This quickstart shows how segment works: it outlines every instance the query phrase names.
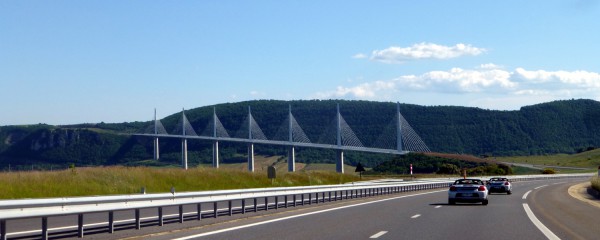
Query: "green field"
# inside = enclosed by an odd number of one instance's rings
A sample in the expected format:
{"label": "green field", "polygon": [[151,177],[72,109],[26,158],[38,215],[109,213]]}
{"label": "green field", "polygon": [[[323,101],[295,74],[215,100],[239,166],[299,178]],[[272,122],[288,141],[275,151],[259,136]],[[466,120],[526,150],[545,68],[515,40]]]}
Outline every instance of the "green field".
{"label": "green field", "polygon": [[520,163],[531,164],[544,166],[553,166],[576,167],[580,167],[584,168],[597,169],[600,164],[600,149],[594,149],[596,150],[588,151],[576,154],[562,154],[550,155],[528,156],[499,157],[495,158],[498,161]]}
{"label": "green field", "polygon": [[360,180],[356,174],[340,174],[330,171],[299,171],[294,173],[278,172],[277,177],[272,184],[265,171],[257,171],[253,173],[243,170],[222,168],[218,169],[203,167],[193,168],[186,170],[175,168],[125,167],[96,167],[94,168],[76,168],[71,170],[53,171],[11,172],[0,173],[0,199],[42,198],[57,197],[102,195],[129,194],[140,193],[142,187],[146,188],[147,193],[154,193],[169,192],[172,186],[178,192],[212,190],[291,186],[299,186],[333,184],[345,183]]}

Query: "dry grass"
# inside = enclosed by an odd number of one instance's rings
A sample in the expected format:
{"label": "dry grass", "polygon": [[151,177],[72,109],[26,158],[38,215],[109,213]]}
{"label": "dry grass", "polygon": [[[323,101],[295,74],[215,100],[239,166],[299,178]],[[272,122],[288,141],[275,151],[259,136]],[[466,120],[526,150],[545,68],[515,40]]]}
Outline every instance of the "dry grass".
{"label": "dry grass", "polygon": [[600,191],[600,177],[598,176],[591,178],[591,182],[592,188],[597,189],[595,190]]}
{"label": "dry grass", "polygon": [[45,172],[22,172],[0,173],[0,199],[40,198],[53,197],[129,194],[139,193],[143,186],[148,193],[170,192],[171,187],[175,187],[177,192],[267,187],[315,185],[324,184],[336,184],[358,180],[358,177],[352,174],[339,174],[334,172],[316,171],[303,171],[292,173],[277,171],[277,178],[272,185],[265,172],[259,171],[255,173],[251,173],[245,170],[231,169],[216,169],[205,167],[201,167],[185,170],[177,168],[122,167],[98,167],[96,168],[79,168],[72,170]]}

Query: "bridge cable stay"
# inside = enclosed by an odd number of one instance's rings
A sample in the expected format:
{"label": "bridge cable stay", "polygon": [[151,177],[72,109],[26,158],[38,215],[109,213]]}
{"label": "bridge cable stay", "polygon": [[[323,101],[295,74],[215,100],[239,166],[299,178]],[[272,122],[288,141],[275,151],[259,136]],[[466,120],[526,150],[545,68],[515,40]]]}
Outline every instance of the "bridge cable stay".
{"label": "bridge cable stay", "polygon": [[423,152],[431,152],[429,148],[427,146],[406,120],[401,114],[399,114],[400,120],[401,118],[402,137],[404,146],[406,151]]}
{"label": "bridge cable stay", "polygon": [[[272,138],[272,140],[285,141],[296,142],[301,143],[312,143],[308,137],[303,130],[293,115],[290,113],[284,122],[280,126],[275,134]],[[290,129],[290,125],[291,127],[291,141],[289,137]],[[291,120],[291,125],[289,124]]]}
{"label": "bridge cable stay", "polygon": [[240,128],[235,134],[235,138],[255,139],[260,140],[268,140],[258,124],[250,113],[245,119],[242,124]]}
{"label": "bridge cable stay", "polygon": [[213,114],[213,116],[206,127],[201,133],[200,136],[207,136],[221,138],[230,138],[230,136],[220,120],[216,114]]}
{"label": "bridge cable stay", "polygon": [[168,133],[165,128],[161,121],[157,119],[155,119],[152,123],[147,126],[142,132],[142,134],[152,134],[156,135],[158,134],[163,135],[167,135]]}
{"label": "bridge cable stay", "polygon": [[[173,134],[184,136],[198,136],[193,127],[187,118],[185,114],[185,110],[183,108],[182,110],[182,114],[179,122],[176,126],[174,132],[173,130]],[[182,143],[182,168],[187,170],[188,168],[187,142],[187,137],[186,139],[185,137],[181,139]]]}
{"label": "bridge cable stay", "polygon": [[342,146],[346,146],[364,148],[364,146],[354,132],[341,115],[340,116],[340,125]]}
{"label": "bridge cable stay", "polygon": [[[248,115],[243,122],[242,126],[239,129],[234,136],[237,138],[252,140],[268,140],[267,138],[254,118],[251,113],[251,108],[252,107],[248,106]],[[252,172],[254,171],[254,143],[249,141],[248,146],[248,170]]]}
{"label": "bridge cable stay", "polygon": [[[216,113],[216,109],[217,108],[213,107],[213,115],[211,119],[205,129],[201,132],[200,136],[205,136],[217,138],[230,138],[230,136],[218,117]],[[212,154],[213,166],[215,168],[219,168],[219,141],[214,139],[212,148],[213,152]]]}

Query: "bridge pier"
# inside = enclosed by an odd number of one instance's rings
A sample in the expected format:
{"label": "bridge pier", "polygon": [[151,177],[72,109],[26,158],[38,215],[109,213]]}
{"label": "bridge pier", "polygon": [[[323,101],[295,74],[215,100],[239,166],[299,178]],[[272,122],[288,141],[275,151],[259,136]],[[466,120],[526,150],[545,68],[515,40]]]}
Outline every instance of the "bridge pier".
{"label": "bridge pier", "polygon": [[288,172],[295,172],[295,150],[293,146],[290,146],[288,150]]}
{"label": "bridge pier", "polygon": [[254,172],[255,167],[254,164],[254,147],[253,143],[249,143],[248,146],[248,169],[250,172]]}
{"label": "bridge pier", "polygon": [[218,141],[214,141],[213,144],[213,167],[215,168],[219,168],[219,146]]}
{"label": "bridge pier", "polygon": [[336,172],[340,173],[344,173],[344,168],[343,164],[344,160],[344,155],[343,150],[337,150],[336,157]]}
{"label": "bridge pier", "polygon": [[188,169],[188,164],[187,147],[187,139],[183,138],[185,139],[182,139],[182,168],[186,170]]}
{"label": "bridge pier", "polygon": [[157,137],[155,137],[153,142],[154,150],[154,154],[153,159],[155,160],[159,160],[159,138]]}

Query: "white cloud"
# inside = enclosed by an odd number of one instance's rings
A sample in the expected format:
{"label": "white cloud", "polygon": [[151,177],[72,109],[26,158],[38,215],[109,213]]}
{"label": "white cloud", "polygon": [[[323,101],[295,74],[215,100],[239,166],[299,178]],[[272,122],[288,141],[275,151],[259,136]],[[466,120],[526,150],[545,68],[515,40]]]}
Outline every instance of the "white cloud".
{"label": "white cloud", "polygon": [[491,63],[486,63],[488,64],[481,64],[479,68],[484,69],[502,69],[505,67]]}
{"label": "white cloud", "polygon": [[[486,51],[486,49],[474,47],[470,45],[460,43],[453,46],[445,46],[432,43],[419,43],[409,47],[398,47],[394,46],[381,50],[374,50],[371,55],[370,60],[391,64],[403,63],[408,61],[424,59],[446,59],[455,58],[467,55],[475,56],[481,54]],[[361,56],[365,54],[358,54],[354,56]]]}
{"label": "white cloud", "polygon": [[356,55],[352,56],[352,58],[357,59],[361,59],[369,57],[367,55],[362,53],[357,53],[359,54],[354,54]]}
{"label": "white cloud", "polygon": [[[399,94],[415,94],[419,92],[423,94],[455,94],[462,97],[469,96],[480,100],[471,100],[477,103],[479,107],[490,107],[494,101],[499,105],[509,105],[519,102],[526,104],[533,103],[538,103],[544,100],[572,98],[600,98],[600,73],[584,71],[555,71],[537,70],[533,71],[519,68],[512,72],[497,68],[497,65],[484,65],[479,68],[471,70],[467,69],[455,68],[445,71],[432,71],[419,75],[405,75],[389,80],[363,83],[353,86],[339,86],[333,91],[317,93],[316,97],[321,99],[332,98],[342,98],[389,101],[399,99]],[[450,104],[451,99],[439,99],[440,104],[446,103]]]}
{"label": "white cloud", "polygon": [[581,88],[600,88],[600,75],[599,73],[583,71],[575,71],[571,72],[563,71],[548,71],[542,70],[532,71],[528,71],[522,68],[517,68],[515,71],[515,76],[525,81],[528,81],[536,83],[555,83],[568,85],[575,86]]}

